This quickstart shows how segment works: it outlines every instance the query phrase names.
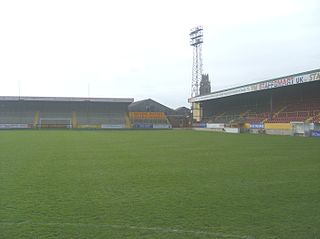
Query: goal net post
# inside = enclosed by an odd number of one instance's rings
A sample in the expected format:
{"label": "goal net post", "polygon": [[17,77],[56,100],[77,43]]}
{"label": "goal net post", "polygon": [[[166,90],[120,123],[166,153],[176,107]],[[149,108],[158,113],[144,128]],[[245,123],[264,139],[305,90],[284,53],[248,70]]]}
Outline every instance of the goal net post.
{"label": "goal net post", "polygon": [[40,118],[39,121],[38,128],[72,128],[72,119],[70,118]]}

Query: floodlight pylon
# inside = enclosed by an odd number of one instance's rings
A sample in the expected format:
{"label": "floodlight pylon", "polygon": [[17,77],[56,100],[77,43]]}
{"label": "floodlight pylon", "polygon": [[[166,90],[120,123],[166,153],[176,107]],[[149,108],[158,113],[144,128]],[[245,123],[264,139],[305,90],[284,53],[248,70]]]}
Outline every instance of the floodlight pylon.
{"label": "floodlight pylon", "polygon": [[202,62],[202,53],[203,33],[203,28],[202,26],[198,26],[192,29],[191,28],[190,37],[190,44],[193,48],[193,56],[192,75],[191,96],[191,97],[195,97],[199,95],[199,84],[201,80],[203,70],[202,67],[203,63]]}

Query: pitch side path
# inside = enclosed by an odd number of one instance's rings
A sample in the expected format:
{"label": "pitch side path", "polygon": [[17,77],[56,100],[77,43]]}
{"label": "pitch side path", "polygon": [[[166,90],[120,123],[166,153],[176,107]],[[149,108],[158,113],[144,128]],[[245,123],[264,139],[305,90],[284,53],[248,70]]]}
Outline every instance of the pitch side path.
{"label": "pitch side path", "polygon": [[244,239],[255,238],[304,238],[320,238],[320,139],[316,138],[258,135],[237,135],[187,130],[147,131],[74,131],[37,130],[33,131],[0,131],[0,239],[21,238],[149,238],[155,239],[218,238]]}

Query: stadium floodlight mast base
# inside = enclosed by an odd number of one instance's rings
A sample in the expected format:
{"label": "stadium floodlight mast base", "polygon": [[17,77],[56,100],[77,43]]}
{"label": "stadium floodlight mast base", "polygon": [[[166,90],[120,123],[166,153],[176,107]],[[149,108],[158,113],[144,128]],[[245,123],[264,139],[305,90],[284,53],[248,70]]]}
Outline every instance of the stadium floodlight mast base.
{"label": "stadium floodlight mast base", "polygon": [[191,97],[195,97],[199,95],[199,84],[201,80],[202,74],[202,53],[203,33],[203,28],[202,26],[198,26],[192,29],[191,28],[190,37],[190,45],[193,46],[193,59],[192,76]]}

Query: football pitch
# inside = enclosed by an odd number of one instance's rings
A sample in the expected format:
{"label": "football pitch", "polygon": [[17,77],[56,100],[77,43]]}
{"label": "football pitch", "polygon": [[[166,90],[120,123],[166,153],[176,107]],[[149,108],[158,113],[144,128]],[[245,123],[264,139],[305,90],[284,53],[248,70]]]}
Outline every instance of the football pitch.
{"label": "football pitch", "polygon": [[157,239],[216,238],[244,239],[255,238],[320,238],[320,140],[316,138],[258,135],[237,135],[187,130],[145,131],[81,131],[55,130],[25,131],[0,131],[0,238],[153,238]]}

